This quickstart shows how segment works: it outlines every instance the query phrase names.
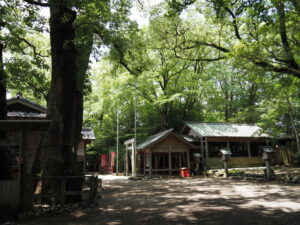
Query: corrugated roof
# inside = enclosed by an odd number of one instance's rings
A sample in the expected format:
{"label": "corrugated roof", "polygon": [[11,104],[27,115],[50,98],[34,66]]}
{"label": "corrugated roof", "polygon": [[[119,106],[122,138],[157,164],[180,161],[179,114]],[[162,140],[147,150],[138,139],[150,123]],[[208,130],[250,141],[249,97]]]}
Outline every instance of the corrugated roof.
{"label": "corrugated roof", "polygon": [[211,123],[189,122],[185,122],[185,125],[192,129],[194,131],[200,136],[205,137],[270,137],[266,134],[262,133],[262,129],[258,126],[253,124],[243,124],[221,123]]}
{"label": "corrugated roof", "polygon": [[157,142],[172,132],[173,132],[173,128],[171,128],[171,129],[163,131],[154,135],[150,136],[145,140],[141,143],[137,145],[137,150],[146,148]]}
{"label": "corrugated roof", "polygon": [[95,140],[95,136],[93,131],[92,128],[84,127],[83,126],[81,133],[83,141],[84,140]]}

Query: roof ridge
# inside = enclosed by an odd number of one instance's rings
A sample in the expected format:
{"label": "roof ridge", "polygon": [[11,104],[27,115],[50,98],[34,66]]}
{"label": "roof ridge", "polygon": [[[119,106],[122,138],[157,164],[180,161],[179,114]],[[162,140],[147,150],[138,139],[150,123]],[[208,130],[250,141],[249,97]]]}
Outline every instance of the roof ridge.
{"label": "roof ridge", "polygon": [[190,123],[205,124],[222,124],[237,125],[243,125],[254,126],[258,126],[257,124],[253,123],[239,123],[223,122],[207,122],[191,121],[184,121],[184,123]]}

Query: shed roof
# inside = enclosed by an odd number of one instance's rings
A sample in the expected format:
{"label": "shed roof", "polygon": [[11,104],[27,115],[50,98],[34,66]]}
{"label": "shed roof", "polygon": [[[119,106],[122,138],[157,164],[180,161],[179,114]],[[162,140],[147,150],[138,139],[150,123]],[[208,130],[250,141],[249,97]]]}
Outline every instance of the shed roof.
{"label": "shed roof", "polygon": [[205,137],[270,137],[270,136],[264,133],[262,133],[262,129],[258,126],[254,124],[243,124],[221,123],[212,123],[190,122],[185,122],[185,126],[189,127],[191,129],[195,132],[200,136]]}
{"label": "shed roof", "polygon": [[[8,108],[7,117],[10,119],[16,119],[24,121],[23,124],[27,124],[34,123],[32,124],[37,124],[40,123],[35,121],[37,120],[45,120],[46,118],[46,108],[34,102],[24,98],[20,96],[18,96],[7,100],[7,104]],[[81,133],[82,139],[85,140],[95,140],[95,136],[93,131],[92,128],[87,127],[83,127]]]}
{"label": "shed roof", "polygon": [[30,100],[24,98],[20,96],[16,96],[18,97],[14,97],[7,100],[8,111],[10,111],[9,108],[9,106],[13,105],[20,104],[27,107],[31,113],[34,109],[34,112],[46,113],[46,108],[39,104]]}
{"label": "shed roof", "polygon": [[178,135],[175,133],[173,128],[166,130],[148,137],[148,138],[141,143],[137,145],[137,150],[139,150],[144,149],[153,145],[157,143],[163,139],[171,134],[175,135],[180,140],[193,148],[195,148],[195,146],[194,146],[182,137],[183,136]]}
{"label": "shed roof", "polygon": [[150,136],[141,143],[137,145],[137,149],[140,150],[138,149],[143,149],[148,147],[156,143],[165,137],[172,132],[173,132],[173,128],[166,130],[156,134]]}

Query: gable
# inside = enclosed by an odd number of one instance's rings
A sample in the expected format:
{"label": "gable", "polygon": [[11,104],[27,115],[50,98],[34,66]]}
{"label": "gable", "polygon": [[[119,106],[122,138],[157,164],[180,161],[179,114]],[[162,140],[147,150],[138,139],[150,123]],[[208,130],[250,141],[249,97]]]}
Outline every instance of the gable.
{"label": "gable", "polygon": [[22,104],[18,102],[15,102],[15,103],[8,105],[7,106],[7,111],[10,112],[25,112],[40,113],[41,111],[34,108],[30,107],[27,105]]}
{"label": "gable", "polygon": [[153,146],[152,148],[167,147],[189,147],[188,144],[187,144],[182,140],[175,135],[174,134],[170,134],[170,135],[166,137]]}
{"label": "gable", "polygon": [[7,108],[8,112],[22,112],[41,113],[46,113],[46,108],[36,103],[18,96],[19,97],[8,99],[7,102]]}

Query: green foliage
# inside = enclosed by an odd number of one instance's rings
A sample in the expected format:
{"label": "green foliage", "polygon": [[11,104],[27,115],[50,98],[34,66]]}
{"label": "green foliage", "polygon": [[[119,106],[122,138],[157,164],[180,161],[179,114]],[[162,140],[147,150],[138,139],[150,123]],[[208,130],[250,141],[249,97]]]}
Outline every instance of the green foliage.
{"label": "green foliage", "polygon": [[[86,126],[92,126],[97,137],[92,149],[98,152],[114,151],[116,147],[117,113],[119,117],[120,150],[123,142],[134,135],[134,122],[135,104],[137,109],[138,140],[163,129],[172,127],[179,130],[184,120],[194,120],[212,122],[259,123],[265,131],[276,137],[295,135],[295,131],[300,129],[299,54],[300,22],[299,5],[297,1],[219,0],[206,1],[202,0],[171,0],[158,5],[149,12],[149,25],[139,30],[137,22],[129,20],[131,1],[122,0],[114,1],[85,1],[70,1],[77,11],[78,16],[74,25],[76,28],[77,68],[79,79],[84,79],[84,87],[86,96],[84,118]],[[4,41],[6,45],[5,59],[9,90],[15,93],[20,91],[31,98],[41,100],[46,97],[49,88],[50,52],[49,42],[46,32],[45,18],[40,15],[37,7],[18,0],[7,1],[1,9],[1,21],[5,22],[0,31],[0,41]]]}

